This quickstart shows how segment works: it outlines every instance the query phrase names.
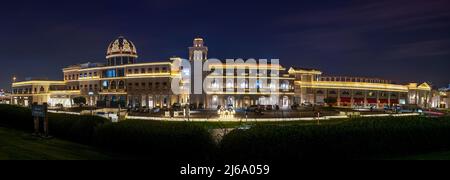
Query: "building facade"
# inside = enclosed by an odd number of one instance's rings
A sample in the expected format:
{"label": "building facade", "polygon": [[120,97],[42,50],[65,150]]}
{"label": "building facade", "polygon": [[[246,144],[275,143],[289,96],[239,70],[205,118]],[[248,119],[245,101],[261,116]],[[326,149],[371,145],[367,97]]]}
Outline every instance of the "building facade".
{"label": "building facade", "polygon": [[[86,98],[88,105],[92,106],[114,108],[139,108],[170,107],[176,104],[182,105],[189,104],[199,108],[214,109],[220,106],[242,108],[254,105],[276,105],[282,108],[289,108],[293,105],[310,104],[324,104],[329,99],[336,99],[335,106],[348,107],[380,107],[403,104],[413,104],[423,107],[429,107],[432,101],[431,87],[426,83],[419,84],[415,83],[404,85],[394,84],[386,80],[349,77],[333,77],[323,76],[323,72],[317,70],[296,68],[285,68],[277,63],[267,62],[231,61],[217,61],[209,62],[208,55],[209,50],[202,38],[194,38],[193,47],[189,47],[189,67],[180,64],[181,58],[174,57],[160,62],[138,63],[138,50],[132,41],[120,37],[109,44],[106,55],[106,63],[88,63],[70,66],[63,69],[63,81],[31,80],[12,84],[13,92],[13,104],[27,106],[33,103],[47,103],[52,106],[60,105],[66,107],[73,107],[73,98],[82,96]],[[177,88],[182,93],[173,93],[172,88]],[[200,90],[195,88],[201,86]]]}
{"label": "building facade", "polygon": [[431,105],[433,108],[448,109],[450,108],[450,85],[446,88],[442,88],[437,90],[433,90],[433,97]]}

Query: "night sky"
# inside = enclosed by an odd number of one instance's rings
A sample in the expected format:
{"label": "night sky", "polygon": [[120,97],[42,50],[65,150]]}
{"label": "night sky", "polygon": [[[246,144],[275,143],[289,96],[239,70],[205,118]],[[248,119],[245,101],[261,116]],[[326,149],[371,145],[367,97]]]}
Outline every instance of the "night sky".
{"label": "night sky", "polygon": [[327,75],[375,77],[392,80],[397,83],[418,82],[429,82],[438,87],[445,86],[450,83],[450,0],[402,0],[346,1],[342,0],[322,1],[250,1],[164,0],[99,0],[83,1],[14,0],[1,2],[0,11],[1,26],[0,31],[0,88],[9,89],[12,75],[17,75],[20,81],[27,77],[46,77],[57,80],[62,78],[62,68],[69,65],[86,62],[105,62],[106,46],[118,36],[122,35],[133,41],[137,47],[141,62],[164,61],[173,56],[187,57],[193,38],[200,36],[205,38],[206,44],[210,49],[210,58],[279,58],[282,64],[287,67],[292,66],[321,69]]}

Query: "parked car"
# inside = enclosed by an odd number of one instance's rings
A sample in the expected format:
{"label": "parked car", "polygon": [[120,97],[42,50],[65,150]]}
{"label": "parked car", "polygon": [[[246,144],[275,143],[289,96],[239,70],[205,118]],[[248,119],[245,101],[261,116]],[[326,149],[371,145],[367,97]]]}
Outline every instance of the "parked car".
{"label": "parked car", "polygon": [[156,107],[152,109],[152,112],[154,113],[158,113],[162,110],[158,107]]}
{"label": "parked car", "polygon": [[302,104],[302,106],[311,107],[313,106],[312,103],[308,102],[306,102]]}
{"label": "parked car", "polygon": [[175,111],[182,111],[182,107],[180,103],[175,103],[174,105],[173,103],[172,109]]}
{"label": "parked car", "polygon": [[247,108],[249,112],[255,112],[258,108],[258,106],[257,105],[253,105]]}
{"label": "parked car", "polygon": [[301,107],[300,106],[299,104],[295,104],[291,106],[291,109],[293,110],[297,110]]}

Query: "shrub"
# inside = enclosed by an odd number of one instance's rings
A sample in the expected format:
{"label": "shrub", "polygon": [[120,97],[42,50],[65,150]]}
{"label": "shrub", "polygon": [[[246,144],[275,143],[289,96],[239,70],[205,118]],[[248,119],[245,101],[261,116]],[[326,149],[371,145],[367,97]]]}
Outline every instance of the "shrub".
{"label": "shrub", "polygon": [[87,144],[92,144],[95,132],[105,124],[110,123],[107,119],[101,117],[95,116],[84,116],[61,114],[49,114],[49,130],[51,135],[61,138],[80,143]]}
{"label": "shrub", "polygon": [[0,105],[0,112],[1,116],[0,121],[0,125],[17,129],[28,131],[33,131],[34,127],[34,124],[33,119],[31,115],[31,110],[27,108],[17,107],[18,106],[4,105]]}
{"label": "shrub", "polygon": [[307,126],[267,126],[261,125],[248,130],[237,130],[225,136],[221,144],[222,159],[243,160],[300,160],[323,159],[368,159],[400,155],[429,152],[442,150],[450,148],[450,118],[445,118],[433,119],[422,117],[411,117],[397,118],[388,117],[384,118],[360,119],[345,122],[337,125]]}
{"label": "shrub", "polygon": [[109,124],[103,127],[97,132],[96,143],[106,148],[137,155],[140,158],[156,160],[176,160],[180,161],[185,160],[203,160],[210,159],[212,154],[215,149],[215,145],[208,131],[204,128],[200,126],[187,123],[174,123],[162,122],[140,121],[130,121],[132,120],[114,124]]}

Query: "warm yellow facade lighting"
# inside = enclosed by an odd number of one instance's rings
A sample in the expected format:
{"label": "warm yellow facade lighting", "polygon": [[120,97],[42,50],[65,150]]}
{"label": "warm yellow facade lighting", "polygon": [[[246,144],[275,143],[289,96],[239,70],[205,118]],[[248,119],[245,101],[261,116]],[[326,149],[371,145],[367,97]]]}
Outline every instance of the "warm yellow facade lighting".
{"label": "warm yellow facade lighting", "polygon": [[332,82],[324,81],[310,82],[306,82],[296,81],[295,83],[296,85],[300,85],[303,89],[304,87],[308,88],[327,89],[341,89],[360,90],[364,90],[383,91],[404,92],[408,92],[408,89],[409,90],[407,86],[390,84],[371,83],[353,82]]}
{"label": "warm yellow facade lighting", "polygon": [[163,66],[165,65],[170,66],[173,64],[169,62],[155,62],[153,63],[147,63],[131,64],[115,66],[93,67],[95,68],[81,68],[75,69],[73,68],[63,69],[63,72],[80,72],[98,70],[104,70],[118,68],[138,67],[149,66]]}
{"label": "warm yellow facade lighting", "polygon": [[32,85],[65,85],[65,82],[63,81],[25,81],[23,82],[17,82],[12,84],[13,87],[27,86]]}
{"label": "warm yellow facade lighting", "polygon": [[228,76],[220,76],[210,75],[206,77],[209,79],[228,79],[226,78],[233,79],[265,79],[273,79],[290,80],[295,80],[295,78],[290,78],[274,76],[275,77],[265,76],[236,76],[232,75]]}
{"label": "warm yellow facade lighting", "polygon": [[210,95],[293,95],[296,93],[290,92],[221,92],[207,91],[206,93]]}

